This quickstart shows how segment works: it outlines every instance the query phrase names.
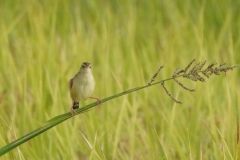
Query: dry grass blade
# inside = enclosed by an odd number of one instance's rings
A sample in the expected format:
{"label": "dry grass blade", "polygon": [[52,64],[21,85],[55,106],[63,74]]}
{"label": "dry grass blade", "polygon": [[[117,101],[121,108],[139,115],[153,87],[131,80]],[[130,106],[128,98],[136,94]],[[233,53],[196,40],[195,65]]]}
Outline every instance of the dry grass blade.
{"label": "dry grass blade", "polygon": [[186,87],[187,86],[182,85],[184,84],[182,83],[175,78],[174,77],[174,81],[178,84],[183,88],[186,90],[190,91],[191,92],[195,92],[195,89],[191,89]]}
{"label": "dry grass blade", "polygon": [[[174,78],[178,76],[179,74],[178,69],[179,71],[179,67],[177,67],[174,72],[172,76]],[[181,70],[181,74],[183,71],[184,70]]]}
{"label": "dry grass blade", "polygon": [[167,89],[164,84],[164,82],[161,83],[161,84],[164,89],[169,96],[177,103],[182,104],[182,102],[174,98],[172,94],[171,96],[171,94]]}
{"label": "dry grass blade", "polygon": [[206,68],[206,70],[211,69],[214,65],[218,64],[215,62],[211,64]]}
{"label": "dry grass blade", "polygon": [[184,73],[186,73],[191,66],[195,60],[196,59],[193,59],[184,70]]}
{"label": "dry grass blade", "polygon": [[207,61],[205,60],[206,61],[200,62],[200,63],[198,67],[197,66],[197,71],[201,71],[204,66],[205,65]]}
{"label": "dry grass blade", "polygon": [[[207,66],[206,69],[203,69],[207,61],[200,62],[196,64],[191,68],[195,60],[194,58],[187,66],[185,69],[180,70],[179,67],[176,68],[173,73],[172,78],[176,83],[182,87],[182,88],[191,92],[193,92],[196,90],[186,87],[184,84],[177,80],[177,78],[181,77],[186,78],[190,80],[195,81],[205,82],[205,79],[199,74],[201,74],[207,77],[208,79],[212,74],[219,75],[222,71],[226,76],[226,72],[240,66],[231,66],[227,67],[225,63],[219,65],[219,67],[213,67],[217,65],[216,61]],[[167,89],[164,84],[164,81],[161,83],[166,92],[175,102],[180,103],[181,103],[180,101],[176,100],[173,96]],[[153,81],[155,76],[154,74]]]}
{"label": "dry grass blade", "polygon": [[152,84],[159,73],[164,66],[160,66],[160,68],[158,70],[153,76],[151,80],[148,84],[149,85],[151,85]]}

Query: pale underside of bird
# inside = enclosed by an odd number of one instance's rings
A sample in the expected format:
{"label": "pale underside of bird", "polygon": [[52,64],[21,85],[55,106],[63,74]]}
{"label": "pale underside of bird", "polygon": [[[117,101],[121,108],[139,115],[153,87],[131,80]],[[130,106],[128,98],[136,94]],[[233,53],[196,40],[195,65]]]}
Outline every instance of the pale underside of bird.
{"label": "pale underside of bird", "polygon": [[73,106],[72,104],[71,111],[72,115],[77,112],[74,110],[79,108],[79,102],[83,101],[88,98],[92,98],[97,100],[100,104],[101,102],[101,100],[97,98],[91,96],[94,90],[95,84],[94,78],[92,74],[91,64],[87,62],[84,62],[81,67],[79,71],[69,82],[70,95],[73,101]]}

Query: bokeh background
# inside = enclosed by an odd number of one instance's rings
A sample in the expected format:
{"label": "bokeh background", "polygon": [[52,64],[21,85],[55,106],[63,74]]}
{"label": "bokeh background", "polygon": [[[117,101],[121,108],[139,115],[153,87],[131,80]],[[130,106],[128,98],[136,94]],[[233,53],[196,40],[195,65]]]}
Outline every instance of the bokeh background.
{"label": "bokeh background", "polygon": [[[186,0],[180,1],[158,0],[117,0],[57,0],[53,1],[45,0],[1,0],[0,9],[0,118],[1,122],[0,147],[22,136],[39,127],[49,119],[61,114],[69,112],[71,104],[68,88],[68,82],[80,68],[82,62],[86,61],[92,64],[96,85],[93,96],[103,98],[116,94],[122,91],[147,84],[160,65],[165,65],[157,80],[169,78],[177,67],[184,68],[194,58],[199,62],[205,60],[231,65],[240,64],[240,0]],[[183,89],[173,81],[166,82],[166,88],[178,99],[184,104],[176,104],[164,91],[159,85],[148,88],[105,103],[100,107],[96,107],[91,111],[74,117],[55,127],[6,154],[0,159],[60,159],[71,159],[75,160],[97,159],[134,160],[159,159],[238,159],[240,155],[238,139],[238,122],[240,86],[240,69],[235,69],[226,75],[214,76],[203,83],[180,79],[187,87],[196,89],[196,93],[191,93]],[[89,99],[80,104],[84,106],[95,101]]]}

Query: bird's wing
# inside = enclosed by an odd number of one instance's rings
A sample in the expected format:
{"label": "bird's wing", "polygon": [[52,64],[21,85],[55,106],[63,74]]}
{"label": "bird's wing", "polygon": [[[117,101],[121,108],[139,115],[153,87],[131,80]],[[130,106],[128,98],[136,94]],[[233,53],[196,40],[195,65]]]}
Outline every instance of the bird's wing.
{"label": "bird's wing", "polygon": [[70,79],[69,84],[69,89],[71,89],[73,85],[73,79],[74,78]]}

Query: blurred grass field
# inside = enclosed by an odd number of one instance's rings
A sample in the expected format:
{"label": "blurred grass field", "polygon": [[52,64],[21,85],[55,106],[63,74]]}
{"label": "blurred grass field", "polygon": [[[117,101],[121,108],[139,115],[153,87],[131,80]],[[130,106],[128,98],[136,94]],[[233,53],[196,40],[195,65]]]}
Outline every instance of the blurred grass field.
{"label": "blurred grass field", "polygon": [[[147,84],[160,65],[165,66],[158,76],[159,80],[170,77],[177,66],[183,68],[194,58],[198,61],[208,60],[210,64],[215,61],[219,63],[225,62],[229,65],[240,64],[240,1],[236,0],[181,1],[155,0],[150,1],[138,0],[106,1],[68,0],[43,1],[29,0],[2,0],[0,7],[0,116],[1,123],[0,138],[0,148],[35,129],[51,118],[70,111],[71,101],[68,89],[68,81],[79,69],[83,61],[91,62],[96,82],[94,97],[104,98],[129,89]],[[120,160],[173,159],[189,160],[200,159],[240,159],[240,149],[237,140],[237,125],[240,101],[240,69],[235,69],[224,75],[212,77],[203,83],[180,79],[186,86],[197,89],[195,93],[191,93],[183,89],[173,81],[166,82],[166,86],[175,97],[184,103],[180,105],[175,103],[164,91],[160,85],[148,88],[108,102],[101,107],[95,107],[92,111],[76,116],[33,139],[1,157],[2,160],[17,159],[32,159],[37,160],[60,159],[77,159],[81,160],[92,159]],[[80,104],[81,106],[94,102],[89,99]]]}

